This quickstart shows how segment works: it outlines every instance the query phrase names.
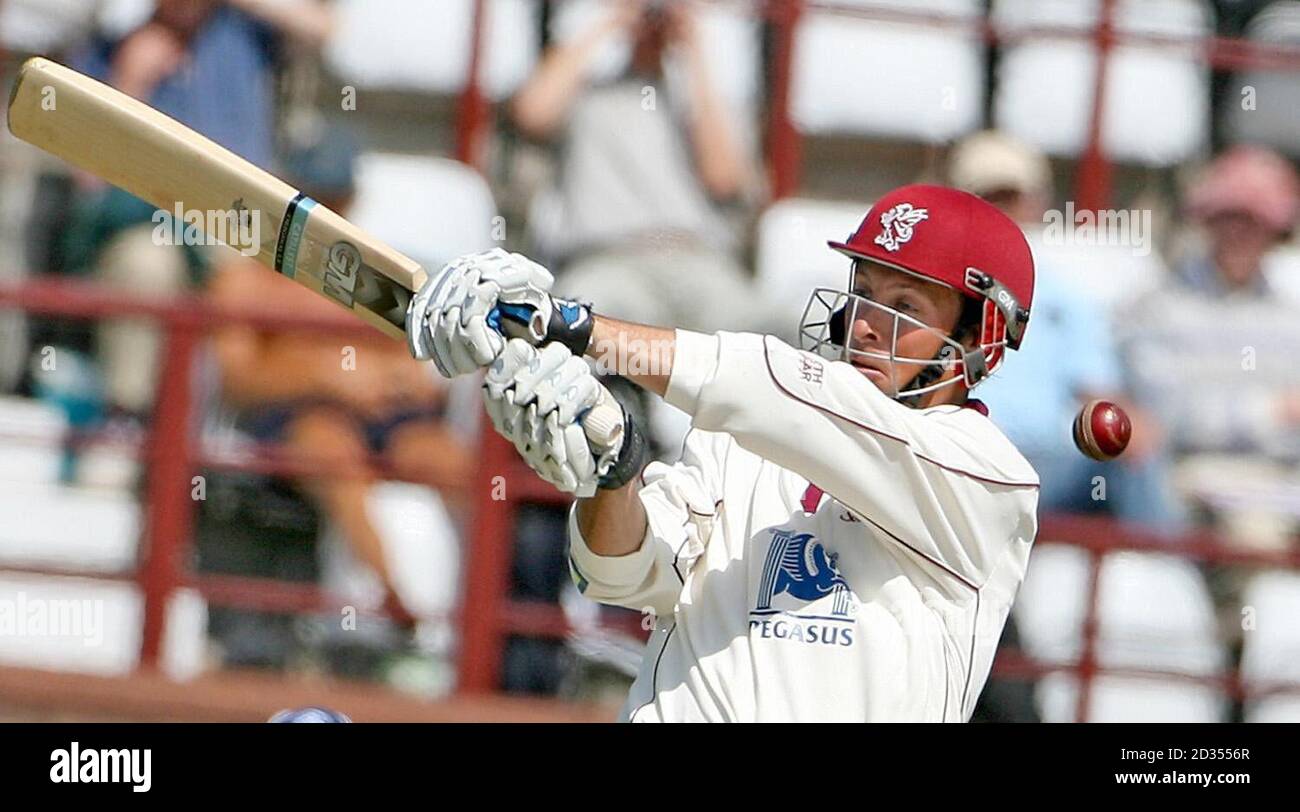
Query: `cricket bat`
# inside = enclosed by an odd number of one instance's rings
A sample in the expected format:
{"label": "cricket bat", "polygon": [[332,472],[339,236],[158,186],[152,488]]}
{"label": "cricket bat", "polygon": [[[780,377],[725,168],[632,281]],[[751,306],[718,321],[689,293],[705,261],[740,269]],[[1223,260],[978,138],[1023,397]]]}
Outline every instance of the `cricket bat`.
{"label": "cricket bat", "polygon": [[[418,264],[278,178],[147,105],[85,75],[39,56],[24,62],[13,87],[8,107],[8,128],[16,136],[170,213],[198,212],[207,224],[228,224],[230,234],[257,237],[247,245],[231,245],[262,264],[347,309],[382,332],[396,339],[406,339],[406,311],[413,294],[426,280],[429,274]],[[615,447],[623,429],[621,409],[608,395],[583,418],[584,429],[591,443],[605,449]],[[524,337],[537,344],[537,336],[523,327]]]}

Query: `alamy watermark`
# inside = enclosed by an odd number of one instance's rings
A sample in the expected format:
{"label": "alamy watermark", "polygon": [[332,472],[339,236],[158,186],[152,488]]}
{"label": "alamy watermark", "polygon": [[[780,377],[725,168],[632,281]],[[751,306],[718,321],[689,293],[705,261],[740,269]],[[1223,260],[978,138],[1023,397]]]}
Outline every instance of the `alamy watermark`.
{"label": "alamy watermark", "polygon": [[100,646],[104,639],[104,601],[88,599],[45,599],[32,597],[20,590],[12,597],[0,597],[0,638],[49,638],[53,637],[79,639],[87,646]]}
{"label": "alamy watermark", "polygon": [[182,203],[177,202],[172,212],[161,209],[156,210],[151,219],[154,224],[153,241],[156,245],[168,245],[207,246],[225,244],[246,257],[254,257],[259,253],[261,246],[261,220],[253,211],[243,207],[241,201],[237,201],[229,210],[209,210],[185,209]]}
{"label": "alamy watermark", "polygon": [[1074,201],[1067,201],[1064,210],[1050,208],[1043,216],[1044,228],[1043,239],[1046,244],[1056,246],[1111,246],[1132,248],[1135,256],[1148,256],[1152,250],[1152,213],[1149,209],[1115,210],[1105,209],[1076,211]]}
{"label": "alamy watermark", "polygon": [[668,375],[672,370],[674,340],[650,340],[628,339],[622,334],[615,340],[609,339],[593,342],[588,352],[593,360],[598,374],[628,376],[653,375]]}

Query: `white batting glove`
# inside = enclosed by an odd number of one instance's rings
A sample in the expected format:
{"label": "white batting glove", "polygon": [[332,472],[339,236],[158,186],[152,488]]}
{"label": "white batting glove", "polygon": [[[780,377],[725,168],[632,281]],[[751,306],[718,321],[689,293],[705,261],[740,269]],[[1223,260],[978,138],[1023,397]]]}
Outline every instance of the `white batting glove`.
{"label": "white batting glove", "polygon": [[545,268],[519,254],[512,254],[499,248],[486,252],[467,255],[456,259],[427,280],[411,301],[406,316],[408,346],[415,359],[432,359],[441,373],[448,378],[473,372],[492,363],[504,347],[497,309],[499,301],[527,303],[542,302],[549,305],[553,277]]}
{"label": "white batting glove", "polygon": [[578,418],[600,401],[603,388],[585,361],[575,356],[562,344],[552,343],[539,350],[521,339],[512,339],[489,369],[483,387],[485,408],[496,430],[514,445],[527,464],[543,479],[561,491],[583,497],[594,496],[599,478],[617,458],[619,449],[611,449],[596,458]]}

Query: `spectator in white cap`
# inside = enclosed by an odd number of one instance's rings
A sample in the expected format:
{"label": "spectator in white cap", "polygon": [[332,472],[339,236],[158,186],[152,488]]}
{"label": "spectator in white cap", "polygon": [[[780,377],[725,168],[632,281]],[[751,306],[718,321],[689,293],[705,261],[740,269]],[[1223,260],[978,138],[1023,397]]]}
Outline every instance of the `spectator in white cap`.
{"label": "spectator in white cap", "polygon": [[[1088,295],[1036,256],[1034,341],[981,387],[981,397],[990,407],[990,414],[1039,472],[1042,484],[1040,512],[1104,513],[1166,532],[1182,526],[1181,512],[1173,496],[1162,457],[1159,428],[1124,393],[1118,355],[1107,318]],[[968,137],[953,149],[949,162],[949,182],[992,202],[1029,231],[1041,228],[1052,190],[1050,164],[1040,152],[998,131],[985,131]],[[1133,439],[1122,460],[1104,465],[1084,457],[1073,445],[1070,426],[1082,403],[1095,397],[1123,404],[1134,423]]]}

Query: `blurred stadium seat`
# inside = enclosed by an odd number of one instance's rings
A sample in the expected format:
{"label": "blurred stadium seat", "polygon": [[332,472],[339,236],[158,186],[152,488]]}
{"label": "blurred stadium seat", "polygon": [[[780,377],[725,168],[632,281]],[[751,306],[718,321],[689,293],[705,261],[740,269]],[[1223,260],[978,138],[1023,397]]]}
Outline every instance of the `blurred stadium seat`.
{"label": "blurred stadium seat", "polygon": [[[1225,665],[1225,654],[1217,639],[1215,615],[1209,591],[1197,568],[1186,560],[1167,555],[1124,552],[1105,557],[1099,579],[1096,662],[1106,668],[1173,671],[1204,677],[1218,676]],[[1076,661],[1080,657],[1090,558],[1084,549],[1039,542],[1036,546],[1014,609],[1025,652],[1044,661]],[[1182,680],[1110,675],[1096,678],[1091,696],[1091,721],[1222,721],[1227,707],[1219,690]],[[1044,721],[1073,721],[1078,697],[1074,675],[1054,674],[1039,682],[1038,695]]]}
{"label": "blurred stadium seat", "polygon": [[1105,244],[1101,239],[1092,244],[1063,244],[1045,239],[1041,232],[1033,231],[1026,235],[1037,263],[1042,267],[1051,267],[1059,277],[1069,281],[1075,289],[1084,292],[1106,311],[1113,314],[1134,302],[1144,294],[1160,286],[1169,272],[1159,253],[1153,249],[1144,255],[1129,246]]}
{"label": "blurred stadium seat", "polygon": [[[1294,158],[1300,156],[1300,131],[1296,126],[1296,110],[1300,108],[1300,87],[1293,73],[1275,70],[1251,70],[1236,75],[1222,109],[1222,123],[1225,136],[1229,141],[1260,144],[1270,146]],[[1259,44],[1300,46],[1300,2],[1287,0],[1270,4],[1250,21],[1245,34],[1246,38]],[[1253,103],[1247,105],[1243,90],[1248,87],[1253,89]]]}
{"label": "blurred stadium seat", "polygon": [[[0,635],[0,664],[109,676],[131,674],[138,666],[144,606],[138,588],[132,583],[69,577],[5,573],[0,576],[0,590],[19,612],[26,607],[30,624],[37,615],[37,604],[48,618],[56,611],[78,619],[84,634],[36,633],[17,627],[17,633]],[[206,666],[206,603],[193,590],[181,589],[172,594],[167,611],[167,622],[160,663],[163,672],[173,679],[183,680],[199,675]],[[66,625],[65,632],[77,629],[75,625]]]}
{"label": "blurred stadium seat", "polygon": [[[962,29],[931,27],[909,23],[855,19],[851,16],[813,9],[806,13],[796,34],[794,73],[792,81],[791,114],[797,128],[807,134],[860,135],[881,138],[911,139],[927,143],[947,142],[980,126],[984,94],[984,41]],[[934,11],[974,20],[982,13],[976,0],[892,0],[888,2],[851,0],[843,5],[885,6],[912,11]]]}
{"label": "blurred stadium seat", "polygon": [[[340,0],[338,32],[326,50],[326,61],[335,74],[357,87],[415,91],[444,95],[459,94],[465,83],[471,45],[473,0],[444,0],[416,4],[403,0]],[[485,93],[494,100],[506,97],[527,77],[537,59],[539,47],[537,0],[490,0],[486,7],[482,83]]]}
{"label": "blurred stadium seat", "polygon": [[[1120,45],[1111,54],[1106,83],[1106,106],[1102,137],[1105,152],[1116,160],[1149,166],[1167,166],[1197,156],[1207,143],[1209,126],[1209,70],[1192,47],[1163,47]],[[1088,38],[1066,39],[1028,36],[1005,47],[999,67],[995,97],[995,126],[1057,156],[1077,156],[1087,140],[1091,98],[1097,61],[1094,45]],[[1120,32],[1184,36],[1206,36],[1214,32],[1210,7],[1199,0],[1118,0],[1115,25]],[[1013,37],[1028,28],[1052,25],[1084,32],[1094,28],[1100,4],[1095,0],[995,0],[991,19],[1001,35]]]}
{"label": "blurred stadium seat", "polygon": [[847,238],[859,224],[870,204],[791,198],[779,201],[766,209],[760,217],[757,227],[755,257],[756,280],[764,300],[781,309],[780,314],[788,323],[792,335],[796,329],[799,317],[814,287],[842,288],[848,277],[848,263],[845,257],[827,245],[828,240]]}
{"label": "blurred stadium seat", "polygon": [[349,214],[349,219],[422,264],[432,273],[452,258],[465,253],[486,250],[498,244],[493,233],[497,211],[490,188],[482,176],[472,168],[449,159],[409,155],[370,153],[359,158],[357,170],[357,193]]}
{"label": "blurred stadium seat", "polygon": [[59,480],[63,463],[63,444],[69,429],[68,418],[62,410],[53,405],[30,399],[14,397],[0,397],[0,481],[27,483],[33,485],[52,485]]}
{"label": "blurred stadium seat", "polygon": [[[1251,579],[1242,597],[1243,607],[1253,610],[1254,626],[1243,631],[1242,680],[1247,688],[1259,688],[1270,682],[1300,680],[1300,629],[1294,621],[1300,617],[1300,576],[1292,572],[1263,572]],[[1300,722],[1300,696],[1292,694],[1265,697],[1248,703],[1245,710],[1247,721],[1266,722]]]}
{"label": "blurred stadium seat", "polygon": [[1300,307],[1300,248],[1290,245],[1271,251],[1264,259],[1264,272],[1268,281],[1276,290],[1293,303]]}
{"label": "blurred stadium seat", "polygon": [[94,19],[96,8],[102,4],[94,0],[8,0],[0,5],[0,46],[20,52],[52,52],[66,45],[87,32]]}
{"label": "blurred stadium seat", "polygon": [[6,517],[0,524],[0,562],[11,565],[52,566],[91,572],[128,572],[136,563],[137,540],[141,527],[141,510],[131,493],[83,488],[68,485],[7,483],[0,491],[0,514]]}

